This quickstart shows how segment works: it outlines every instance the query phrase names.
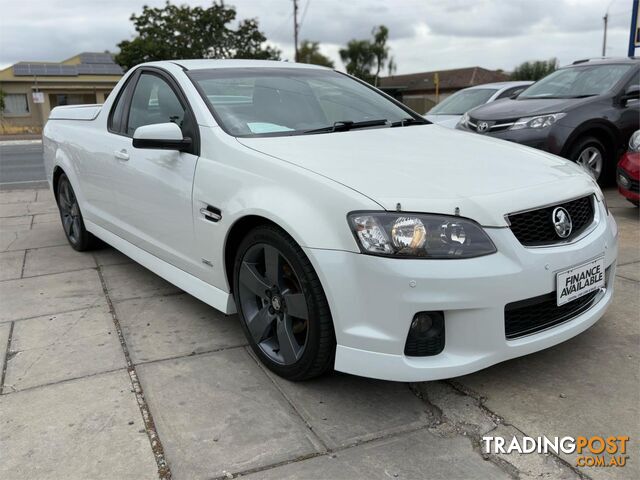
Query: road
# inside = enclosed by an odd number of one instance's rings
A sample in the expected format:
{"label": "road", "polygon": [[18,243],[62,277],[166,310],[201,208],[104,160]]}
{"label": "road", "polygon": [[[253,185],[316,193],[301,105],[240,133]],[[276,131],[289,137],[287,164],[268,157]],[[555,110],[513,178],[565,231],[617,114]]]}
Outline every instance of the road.
{"label": "road", "polygon": [[45,174],[42,142],[35,142],[16,144],[12,142],[0,143],[0,187],[4,189],[11,188],[33,188],[44,185],[41,183],[45,181]]}

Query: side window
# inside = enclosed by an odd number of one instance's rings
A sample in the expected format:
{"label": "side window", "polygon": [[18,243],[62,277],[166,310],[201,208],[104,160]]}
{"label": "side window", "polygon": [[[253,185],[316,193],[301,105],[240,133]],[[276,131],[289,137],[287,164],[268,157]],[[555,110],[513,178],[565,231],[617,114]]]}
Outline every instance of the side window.
{"label": "side window", "polygon": [[131,105],[128,118],[127,127],[127,134],[131,136],[138,127],[153,124],[174,122],[184,130],[185,110],[174,92],[167,82],[157,75],[146,73],[140,75],[131,100]]}
{"label": "side window", "polygon": [[108,130],[115,133],[122,133],[123,129],[123,123],[124,119],[123,114],[125,107],[127,97],[132,85],[131,80],[134,76],[130,76],[123,88],[120,91],[111,110],[108,122]]}

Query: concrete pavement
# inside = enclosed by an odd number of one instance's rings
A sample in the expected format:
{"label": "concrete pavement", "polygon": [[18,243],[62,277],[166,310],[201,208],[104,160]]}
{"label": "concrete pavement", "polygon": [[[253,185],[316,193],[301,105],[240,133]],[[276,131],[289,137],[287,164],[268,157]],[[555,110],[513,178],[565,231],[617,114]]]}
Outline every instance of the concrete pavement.
{"label": "concrete pavement", "polygon": [[[110,247],[88,253],[76,253],[66,243],[51,195],[45,190],[18,190],[0,193],[0,478],[132,478],[212,479],[246,475],[250,478],[386,478],[638,478],[639,472],[640,367],[640,229],[637,210],[611,192],[607,194],[612,212],[619,221],[621,246],[614,304],[603,319],[585,333],[559,346],[450,381],[407,384],[371,380],[337,373],[309,382],[291,384],[269,373],[253,358],[235,316],[226,317],[182,292]],[[576,468],[574,455],[486,455],[479,446],[482,434],[505,436],[630,435],[628,466],[621,468]]]}

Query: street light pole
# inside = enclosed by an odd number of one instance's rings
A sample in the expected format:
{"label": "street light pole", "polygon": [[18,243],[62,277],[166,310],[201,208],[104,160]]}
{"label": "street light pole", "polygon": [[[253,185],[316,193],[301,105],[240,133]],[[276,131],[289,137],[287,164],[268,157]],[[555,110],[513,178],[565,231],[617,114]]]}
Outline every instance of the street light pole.
{"label": "street light pole", "polygon": [[606,57],[606,52],[607,36],[608,16],[608,11],[603,18],[604,24],[604,33],[603,42],[602,53],[602,57]]}
{"label": "street light pole", "polygon": [[294,33],[294,46],[295,52],[294,57],[294,61],[297,62],[299,61],[298,54],[298,32],[299,26],[297,17],[298,15],[298,4],[297,0],[293,0],[293,11]]}

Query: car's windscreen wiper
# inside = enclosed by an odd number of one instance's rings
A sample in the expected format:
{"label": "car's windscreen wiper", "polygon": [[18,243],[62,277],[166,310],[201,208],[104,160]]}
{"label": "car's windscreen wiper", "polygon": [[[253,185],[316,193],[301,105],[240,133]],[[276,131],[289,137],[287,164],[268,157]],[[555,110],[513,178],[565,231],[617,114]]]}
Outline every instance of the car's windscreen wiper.
{"label": "car's windscreen wiper", "polygon": [[347,120],[334,122],[334,125],[308,130],[307,130],[302,133],[308,134],[332,132],[341,131],[378,126],[384,126],[388,124],[387,119],[378,119],[374,120],[370,120],[357,122]]}
{"label": "car's windscreen wiper", "polygon": [[427,124],[432,123],[425,119],[420,119],[411,117],[407,117],[395,122],[390,123],[390,127],[401,127],[413,125],[423,124]]}

